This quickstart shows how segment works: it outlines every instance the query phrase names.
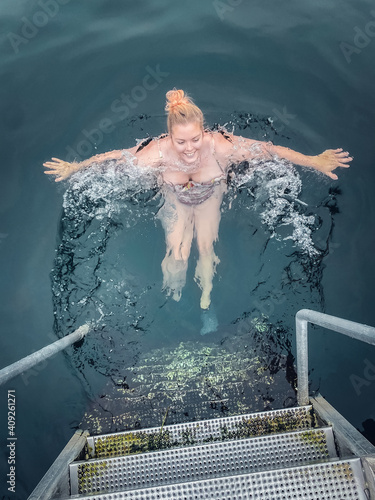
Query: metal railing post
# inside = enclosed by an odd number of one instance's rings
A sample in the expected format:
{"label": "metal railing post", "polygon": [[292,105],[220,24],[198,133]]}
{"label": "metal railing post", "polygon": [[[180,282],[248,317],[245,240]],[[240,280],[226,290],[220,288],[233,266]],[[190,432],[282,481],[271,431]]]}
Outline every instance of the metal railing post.
{"label": "metal railing post", "polygon": [[55,354],[61,351],[70,345],[82,339],[88,332],[90,328],[88,324],[84,324],[72,333],[24,358],[0,370],[0,385],[4,384],[16,376],[24,372],[39,363],[46,360]]}
{"label": "metal railing post", "polygon": [[308,381],[308,325],[307,321],[299,316],[297,312],[296,319],[296,338],[297,360],[297,372],[298,390],[297,395],[299,406],[305,406],[309,404]]}
{"label": "metal railing post", "polygon": [[302,309],[296,313],[296,334],[297,356],[297,392],[298,404],[301,406],[307,405],[309,401],[308,388],[308,322],[336,332],[340,333],[375,346],[375,328],[365,325],[315,311],[306,309]]}

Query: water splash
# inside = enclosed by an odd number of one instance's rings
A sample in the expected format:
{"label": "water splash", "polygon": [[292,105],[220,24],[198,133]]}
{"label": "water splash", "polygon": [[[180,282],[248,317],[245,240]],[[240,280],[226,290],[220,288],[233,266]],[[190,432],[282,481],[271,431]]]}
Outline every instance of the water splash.
{"label": "water splash", "polygon": [[[160,325],[174,329],[174,316],[158,326],[156,318],[163,312],[162,276],[160,266],[162,258],[164,234],[157,217],[163,203],[160,187],[160,171],[141,168],[134,164],[133,157],[125,154],[121,160],[93,164],[71,177],[64,195],[63,208],[54,268],[51,274],[55,316],[55,331],[58,336],[65,335],[89,319],[94,322],[94,332],[85,339],[83,347],[70,353],[70,359],[83,376],[89,380],[88,368],[114,379],[122,374],[122,366],[136,365],[141,352],[150,345],[151,335],[164,339]],[[263,162],[258,158],[251,162],[245,162],[232,169],[236,175],[230,179],[228,194],[223,204],[223,221],[226,215],[237,209],[241,220],[238,231],[250,231],[245,222],[250,211],[257,227],[267,228],[264,247],[272,240],[281,244],[292,243],[299,257],[286,262],[285,278],[280,286],[286,291],[290,284],[295,282],[295,269],[299,270],[299,284],[315,287],[320,278],[309,276],[310,262],[318,257],[313,238],[319,221],[300,198],[302,186],[301,180],[295,168],[286,162],[272,157]],[[134,263],[139,258],[132,258],[126,245],[131,241],[153,232],[156,239],[149,243],[141,272]],[[273,295],[275,284],[266,277],[268,288],[261,283],[251,293],[263,304],[268,300],[275,302]],[[156,244],[160,244],[160,257],[156,256],[154,268],[150,264]],[[180,313],[176,320],[180,328],[184,321]],[[195,314],[188,312],[186,316],[188,323]],[[134,255],[142,249],[135,244]],[[199,309],[197,305],[198,324],[200,325]],[[186,328],[193,330],[190,322]],[[209,329],[216,330],[216,324]],[[259,281],[263,279],[259,271]]]}
{"label": "water splash", "polygon": [[[302,183],[299,175],[294,166],[287,161],[275,158],[264,161],[245,162],[234,169],[235,175],[231,182],[232,188],[232,197],[236,196],[236,192],[245,190],[252,201],[251,207],[259,216],[260,220],[267,228],[270,233],[271,237],[283,241],[291,240],[300,252],[312,258],[317,258],[320,254],[314,243],[312,236],[313,232],[317,227],[315,215],[308,213],[309,207],[299,199],[302,189]],[[286,232],[286,236],[281,235]],[[290,228],[285,231],[286,227]]]}
{"label": "water splash", "polygon": [[[138,167],[135,163],[132,155],[125,153],[121,160],[109,160],[99,163],[93,163],[73,175],[68,182],[68,188],[65,193],[63,205],[66,217],[73,219],[81,219],[83,214],[90,219],[95,218],[99,220],[106,218],[115,218],[128,204],[146,207],[158,192],[158,173],[155,169]],[[130,211],[131,216],[129,223],[134,223],[142,217],[142,211]]]}
{"label": "water splash", "polygon": [[63,213],[60,224],[60,241],[57,249],[54,268],[51,273],[52,286],[55,308],[55,328],[58,335],[65,335],[67,330],[73,328],[77,322],[87,318],[96,321],[99,329],[104,323],[105,319],[111,316],[117,308],[122,308],[125,315],[124,327],[132,325],[136,328],[143,314],[136,307],[137,299],[142,296],[149,285],[141,281],[122,261],[118,249],[112,252],[111,244],[118,234],[127,230],[134,230],[139,223],[152,219],[156,209],[160,204],[157,186],[157,177],[151,169],[139,169],[125,157],[120,161],[107,161],[100,164],[94,164],[71,177],[63,200]]}
{"label": "water splash", "polygon": [[[141,277],[128,269],[126,260],[122,259],[117,249],[111,252],[112,259],[104,259],[104,255],[109,253],[108,247],[116,236],[123,231],[130,230],[156,220],[163,202],[160,192],[160,172],[154,169],[138,168],[130,154],[124,154],[120,161],[109,161],[93,164],[72,176],[64,196],[60,233],[61,240],[57,252],[52,278],[56,315],[61,327],[56,327],[60,335],[75,324],[78,317],[91,315],[99,324],[112,315],[117,303],[127,312],[124,327],[138,325],[145,314],[132,305],[137,303],[137,299],[147,294],[152,287],[145,276]],[[320,255],[313,242],[312,236],[316,223],[314,215],[306,213],[309,208],[299,198],[302,183],[296,170],[288,162],[272,158],[265,161],[256,158],[251,162],[245,162],[233,169],[235,176],[231,178],[228,197],[223,206],[224,212],[236,201],[240,201],[243,209],[254,211],[270,233],[270,237],[283,241],[291,240],[299,252],[311,258]],[[239,193],[247,195],[238,198]]]}

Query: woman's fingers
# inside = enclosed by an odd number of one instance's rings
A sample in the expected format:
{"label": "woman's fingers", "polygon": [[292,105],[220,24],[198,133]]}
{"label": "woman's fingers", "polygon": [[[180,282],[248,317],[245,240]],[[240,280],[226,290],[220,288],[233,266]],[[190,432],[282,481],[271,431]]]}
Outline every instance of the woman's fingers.
{"label": "woman's fingers", "polygon": [[53,161],[47,161],[43,163],[44,166],[48,166],[48,167],[52,166],[57,167],[55,166],[60,166],[69,165],[69,162],[56,158],[52,157],[51,160]]}
{"label": "woman's fingers", "polygon": [[331,150],[327,150],[327,159],[331,165],[329,166],[333,169],[340,167],[348,168],[350,166],[349,164],[353,159],[350,155],[349,157],[349,152],[345,151],[345,153],[342,148],[337,148],[339,149]]}
{"label": "woman's fingers", "polygon": [[63,160],[53,157],[50,159],[53,161],[47,161],[43,163],[44,168],[50,169],[43,172],[48,175],[56,175],[55,182],[59,182],[63,180],[68,177],[71,172],[70,171],[71,164]]}
{"label": "woman's fingers", "polygon": [[336,155],[336,159],[338,163],[337,166],[340,167],[349,168],[350,166],[350,164],[349,164],[353,159],[354,158],[350,157],[348,152],[344,152],[346,153],[341,153],[340,155]]}
{"label": "woman's fingers", "polygon": [[341,153],[336,153],[336,155],[334,156],[351,161],[352,159],[352,157],[350,157],[348,152],[343,152]]}
{"label": "woman's fingers", "polygon": [[347,168],[350,166],[350,162],[354,159],[349,155],[349,152],[345,151],[341,148],[325,150],[321,155],[319,155],[322,161],[322,166],[320,170],[332,179],[337,181],[338,177],[333,171],[339,167]]}
{"label": "woman's fingers", "polygon": [[338,176],[332,172],[328,172],[327,174],[331,179],[336,180],[338,179]]}
{"label": "woman's fingers", "polygon": [[63,166],[63,165],[50,162],[47,162],[43,164],[44,167],[49,168],[62,168]]}

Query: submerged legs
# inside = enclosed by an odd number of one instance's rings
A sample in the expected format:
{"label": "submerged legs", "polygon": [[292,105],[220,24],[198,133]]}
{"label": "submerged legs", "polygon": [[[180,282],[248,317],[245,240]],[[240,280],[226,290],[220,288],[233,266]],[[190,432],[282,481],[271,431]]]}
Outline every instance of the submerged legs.
{"label": "submerged legs", "polygon": [[221,215],[220,208],[224,191],[222,186],[219,185],[214,195],[200,205],[196,206],[194,214],[195,218],[195,229],[199,254],[199,258],[197,264],[195,274],[195,279],[202,291],[200,306],[203,309],[208,309],[211,301],[212,282],[216,271],[216,266],[220,261],[214,252],[214,243],[218,238],[218,233]]}
{"label": "submerged legs", "polygon": [[220,184],[211,197],[199,205],[186,205],[178,201],[174,193],[169,191],[165,193],[165,203],[159,214],[166,236],[166,254],[161,264],[163,275],[163,288],[175,301],[180,301],[182,289],[186,281],[186,274],[193,236],[196,236],[199,255],[195,273],[195,279],[202,291],[200,305],[202,309],[208,309],[211,301],[212,282],[216,271],[216,266],[220,261],[214,252],[214,243],[218,238],[218,233],[221,215],[220,208],[222,200],[226,187]]}
{"label": "submerged legs", "polygon": [[186,281],[186,275],[192,240],[193,238],[193,208],[182,204],[176,200],[172,193],[168,193],[160,216],[166,235],[166,254],[161,264],[163,275],[163,288],[174,300],[179,301],[181,297],[181,293]]}
{"label": "submerged legs", "polygon": [[205,255],[201,254],[197,263],[195,274],[195,279],[202,291],[200,303],[200,307],[203,309],[208,309],[210,305],[211,301],[210,297],[212,289],[212,281],[216,271],[216,266],[221,261],[217,258],[212,249],[212,253]]}

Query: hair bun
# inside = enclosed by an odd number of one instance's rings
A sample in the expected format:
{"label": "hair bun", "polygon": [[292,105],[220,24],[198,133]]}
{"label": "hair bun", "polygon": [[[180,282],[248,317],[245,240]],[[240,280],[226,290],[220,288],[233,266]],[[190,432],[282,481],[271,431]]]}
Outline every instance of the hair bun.
{"label": "hair bun", "polygon": [[166,93],[166,105],[165,109],[168,115],[167,121],[168,127],[168,131],[171,135],[172,128],[176,125],[185,125],[192,122],[197,122],[203,131],[204,118],[202,111],[198,108],[188,94],[181,90],[175,88]]}
{"label": "hair bun", "polygon": [[167,92],[166,97],[167,101],[165,110],[168,112],[174,110],[172,109],[180,105],[185,105],[190,103],[190,99],[186,96],[184,91],[174,88],[174,89]]}

